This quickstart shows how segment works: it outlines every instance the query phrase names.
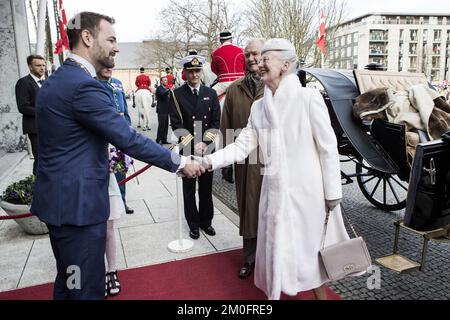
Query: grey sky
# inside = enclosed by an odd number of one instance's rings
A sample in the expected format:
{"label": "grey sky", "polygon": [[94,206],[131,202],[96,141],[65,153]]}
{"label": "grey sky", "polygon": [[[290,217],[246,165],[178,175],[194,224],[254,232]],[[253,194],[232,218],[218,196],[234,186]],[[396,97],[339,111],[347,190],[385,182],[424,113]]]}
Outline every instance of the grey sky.
{"label": "grey sky", "polygon": [[[116,30],[119,42],[130,42],[141,41],[152,36],[159,28],[170,28],[170,22],[162,23],[159,19],[159,13],[166,5],[170,1],[166,0],[153,0],[149,1],[135,0],[126,0],[122,1],[112,0],[63,0],[68,18],[81,11],[93,11],[113,16],[116,20]],[[371,12],[394,12],[417,13],[446,13],[450,14],[450,0],[379,0],[373,1],[351,0],[347,0],[347,4],[348,11],[346,20]],[[246,0],[229,0],[237,10],[243,5],[249,2]],[[35,38],[34,30],[30,28],[30,37],[33,43]]]}

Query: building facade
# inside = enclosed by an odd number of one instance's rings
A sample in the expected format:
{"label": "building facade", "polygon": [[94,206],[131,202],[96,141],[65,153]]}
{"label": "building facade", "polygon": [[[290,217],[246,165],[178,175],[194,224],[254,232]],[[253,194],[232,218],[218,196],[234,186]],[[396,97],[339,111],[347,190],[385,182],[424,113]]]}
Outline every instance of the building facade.
{"label": "building facade", "polygon": [[0,149],[9,152],[13,152],[22,151],[27,149],[27,141],[26,136],[22,134],[22,115],[18,111],[15,95],[15,85],[18,79],[28,74],[29,70],[27,64],[26,59],[30,52],[30,48],[27,24],[26,8],[24,0],[0,0],[0,69],[1,73],[0,82]]}
{"label": "building facade", "polygon": [[371,13],[341,24],[334,39],[330,39],[330,51],[328,55],[328,63],[329,67],[340,69],[361,69],[369,63],[380,63],[389,71],[404,72],[415,72],[424,73],[430,81],[437,82],[450,79],[449,69],[450,65],[449,53],[450,49],[450,14],[439,14],[425,15],[421,14]]}

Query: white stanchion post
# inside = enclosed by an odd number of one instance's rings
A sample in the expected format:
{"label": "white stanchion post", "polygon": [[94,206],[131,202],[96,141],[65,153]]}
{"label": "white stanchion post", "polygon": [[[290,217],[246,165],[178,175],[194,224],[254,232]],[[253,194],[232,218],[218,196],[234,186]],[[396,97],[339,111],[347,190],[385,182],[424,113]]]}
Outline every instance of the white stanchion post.
{"label": "white stanchion post", "polygon": [[[182,253],[187,252],[192,250],[194,245],[193,241],[187,239],[183,239],[182,230],[182,218],[184,215],[184,208],[182,186],[182,178],[175,174],[176,178],[176,182],[177,204],[178,226],[179,235],[178,233],[178,240],[171,241],[168,245],[168,250],[175,253]],[[179,153],[179,146],[177,145],[173,150],[174,152]]]}

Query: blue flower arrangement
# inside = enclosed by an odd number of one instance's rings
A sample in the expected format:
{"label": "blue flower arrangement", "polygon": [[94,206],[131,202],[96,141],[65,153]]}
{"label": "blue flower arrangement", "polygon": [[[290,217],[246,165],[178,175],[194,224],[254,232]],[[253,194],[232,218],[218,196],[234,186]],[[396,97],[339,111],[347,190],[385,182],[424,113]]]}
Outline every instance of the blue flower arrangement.
{"label": "blue flower arrangement", "polygon": [[132,165],[133,163],[133,159],[115,147],[110,147],[109,152],[109,168],[110,172],[115,173],[119,173],[126,174]]}

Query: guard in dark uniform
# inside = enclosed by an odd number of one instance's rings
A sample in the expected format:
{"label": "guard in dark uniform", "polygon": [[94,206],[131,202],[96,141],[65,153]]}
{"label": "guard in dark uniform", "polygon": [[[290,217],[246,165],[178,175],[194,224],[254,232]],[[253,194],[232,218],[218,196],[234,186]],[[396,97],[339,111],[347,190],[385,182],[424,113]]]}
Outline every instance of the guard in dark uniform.
{"label": "guard in dark uniform", "polygon": [[[171,92],[170,105],[170,117],[172,130],[179,140],[181,153],[186,156],[193,155],[201,156],[213,151],[220,127],[220,107],[216,91],[201,84],[202,69],[205,59],[197,55],[189,55],[181,61],[187,80],[184,85]],[[191,179],[183,177],[183,192],[185,216],[190,229],[190,237],[197,240],[200,236],[199,229],[203,230],[207,235],[214,236],[216,232],[211,225],[214,213],[212,197],[212,190],[213,172],[207,172],[200,177]],[[198,195],[199,201],[199,207],[197,208],[195,195],[197,179],[199,187]]]}

